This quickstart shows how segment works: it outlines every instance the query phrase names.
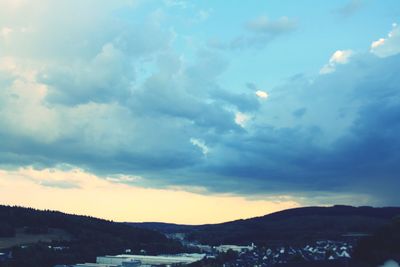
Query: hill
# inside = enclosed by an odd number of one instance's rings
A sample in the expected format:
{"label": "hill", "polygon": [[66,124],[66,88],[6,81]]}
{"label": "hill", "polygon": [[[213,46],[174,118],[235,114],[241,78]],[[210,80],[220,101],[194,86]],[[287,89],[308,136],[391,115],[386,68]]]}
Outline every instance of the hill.
{"label": "hill", "polygon": [[344,237],[349,237],[370,234],[387,224],[394,217],[400,214],[400,208],[394,207],[381,208],[342,206],[337,205],[332,207],[309,207],[290,209],[254,218],[234,221],[218,224],[212,224],[195,226],[153,223],[134,223],[133,226],[156,230],[165,233],[185,233],[188,240],[195,241],[205,244],[215,245],[222,244],[249,244],[253,242],[257,244],[276,244],[288,243],[293,244],[310,242],[310,240],[325,239],[341,239]]}
{"label": "hill", "polygon": [[96,256],[106,254],[116,254],[121,253],[128,249],[135,253],[141,253],[144,249],[148,254],[171,253],[182,251],[182,247],[176,242],[169,240],[162,234],[156,231],[128,226],[124,224],[85,216],[72,215],[54,211],[45,211],[28,208],[5,206],[0,206],[0,242],[4,249],[7,245],[14,246],[4,251],[11,251],[14,259],[5,263],[0,262],[0,266],[39,266],[43,267],[80,262],[94,261]]}

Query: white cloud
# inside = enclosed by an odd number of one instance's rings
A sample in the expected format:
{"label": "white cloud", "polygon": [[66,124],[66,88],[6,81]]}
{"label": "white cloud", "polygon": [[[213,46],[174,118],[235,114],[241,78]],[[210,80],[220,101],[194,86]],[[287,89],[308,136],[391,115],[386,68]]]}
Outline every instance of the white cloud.
{"label": "white cloud", "polygon": [[352,51],[350,50],[339,50],[335,52],[330,59],[330,61],[329,62],[334,64],[338,63],[339,64],[344,64],[348,63],[349,58],[352,54]]}
{"label": "white cloud", "polygon": [[258,97],[263,99],[267,99],[269,95],[267,92],[261,90],[257,90],[255,93]]}
{"label": "white cloud", "polygon": [[395,23],[392,24],[392,30],[387,34],[389,35],[385,38],[381,38],[376,41],[372,42],[370,49],[370,52],[374,54],[379,57],[386,57],[394,55],[400,53],[400,30],[399,26]]}
{"label": "white cloud", "polygon": [[118,175],[114,176],[105,178],[109,181],[117,183],[131,183],[136,182],[143,179],[144,178],[140,176],[124,175]]}
{"label": "white cloud", "polygon": [[[208,93],[199,93],[213,88],[214,79],[225,70],[225,61],[213,53],[204,53],[184,64],[179,55],[170,45],[171,33],[160,26],[145,22],[135,25],[122,23],[113,16],[115,7],[111,8],[112,1],[94,5],[95,10],[81,8],[70,17],[59,14],[60,10],[70,10],[77,6],[70,1],[61,1],[56,5],[51,0],[40,8],[29,2],[7,15],[0,0],[0,31],[10,36],[4,43],[0,32],[0,50],[4,52],[0,59],[0,134],[3,138],[0,142],[0,158],[19,156],[19,160],[12,159],[12,164],[27,166],[33,162],[58,163],[83,164],[88,160],[94,165],[110,156],[120,155],[117,161],[107,160],[111,165],[120,161],[131,163],[117,165],[133,168],[131,162],[154,169],[160,166],[170,166],[170,162],[177,162],[179,167],[194,162],[189,156],[198,157],[193,151],[206,155],[209,151],[205,134],[210,129],[217,129],[218,133],[239,128],[234,121],[234,109],[224,108],[235,104],[240,97],[235,95],[221,97],[228,99],[222,105],[215,103],[213,98],[209,103]],[[74,152],[85,151],[83,158],[69,158],[70,152],[60,152],[64,149]],[[24,143],[35,143],[35,148],[25,154],[15,146],[30,147]],[[164,154],[157,157],[151,156],[157,148]],[[193,135],[200,139],[193,141],[196,147],[188,141]],[[148,67],[145,74],[140,70],[146,63]],[[172,157],[184,157],[186,160],[171,160]],[[56,151],[48,159],[46,154],[50,151]],[[160,134],[170,141],[163,143]],[[59,186],[69,186],[60,181]],[[130,174],[130,170],[120,172]],[[63,159],[59,155],[68,155]],[[64,147],[58,149],[49,147]]]}
{"label": "white cloud", "polygon": [[57,122],[58,121],[57,114],[54,110],[49,107],[42,104],[47,92],[47,86],[37,83],[35,80],[36,71],[30,66],[22,66],[19,61],[12,57],[0,58],[0,70],[5,78],[13,81],[5,84],[0,92],[0,125],[2,125],[0,132],[6,132],[21,136],[28,137],[45,142],[50,142],[55,140],[59,134]]}
{"label": "white cloud", "polygon": [[385,43],[385,39],[384,38],[380,38],[379,40],[372,42],[371,46],[371,50],[372,49],[376,48],[384,44]]}
{"label": "white cloud", "polygon": [[251,118],[250,116],[240,112],[237,112],[235,115],[235,120],[236,124],[237,124],[244,128],[246,124],[247,121]]}
{"label": "white cloud", "polygon": [[351,50],[338,50],[334,52],[329,60],[329,62],[321,68],[320,73],[321,74],[328,74],[333,72],[336,70],[336,66],[339,64],[346,64],[348,63],[350,58],[353,54],[353,51]]}
{"label": "white cloud", "polygon": [[193,138],[191,138],[190,141],[193,145],[199,148],[205,156],[210,152],[210,150],[207,146],[204,141],[199,139]]}

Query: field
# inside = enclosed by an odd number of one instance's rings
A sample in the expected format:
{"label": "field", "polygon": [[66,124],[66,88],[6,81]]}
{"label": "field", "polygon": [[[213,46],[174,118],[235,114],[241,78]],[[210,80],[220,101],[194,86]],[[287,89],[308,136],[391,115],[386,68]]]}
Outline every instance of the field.
{"label": "field", "polygon": [[19,245],[27,245],[39,242],[41,241],[46,242],[50,242],[54,240],[70,240],[71,238],[69,234],[64,231],[60,229],[56,229],[52,228],[49,229],[47,234],[29,234],[25,233],[23,229],[19,228],[16,232],[16,236],[15,237],[7,238],[0,238],[0,249],[8,248]]}

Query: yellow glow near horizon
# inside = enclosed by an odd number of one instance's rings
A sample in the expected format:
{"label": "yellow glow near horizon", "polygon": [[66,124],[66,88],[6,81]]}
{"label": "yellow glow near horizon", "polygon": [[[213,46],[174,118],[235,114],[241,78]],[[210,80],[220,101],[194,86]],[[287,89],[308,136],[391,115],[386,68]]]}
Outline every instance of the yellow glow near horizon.
{"label": "yellow glow near horizon", "polygon": [[[160,189],[146,188],[119,183],[114,179],[96,176],[78,169],[63,171],[50,169],[42,170],[35,170],[31,168],[22,168],[15,171],[0,170],[0,204],[11,205],[17,205],[42,209],[58,210],[64,212],[91,216],[118,221],[129,221],[134,222],[151,221],[187,224],[199,224],[223,222],[238,219],[264,215],[276,211],[299,206],[295,201],[280,198],[276,201],[258,200],[250,200],[240,196],[200,194],[186,191],[182,189]],[[140,179],[140,177],[122,177],[121,181]],[[57,184],[65,188],[53,187]]]}

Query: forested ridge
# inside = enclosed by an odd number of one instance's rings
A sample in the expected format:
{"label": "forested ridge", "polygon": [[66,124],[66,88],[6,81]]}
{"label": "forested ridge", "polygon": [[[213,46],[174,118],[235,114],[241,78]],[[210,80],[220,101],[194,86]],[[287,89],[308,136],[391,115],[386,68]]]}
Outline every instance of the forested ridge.
{"label": "forested ridge", "polygon": [[[13,255],[13,259],[6,262],[0,263],[1,267],[10,266],[14,267],[25,266],[23,267],[36,266],[45,267],[57,264],[62,264],[91,261],[93,262],[98,255],[123,253],[126,249],[130,249],[134,253],[160,254],[161,253],[175,253],[183,250],[181,245],[174,241],[169,240],[162,233],[147,229],[141,229],[123,224],[87,216],[74,215],[48,210],[38,210],[29,208],[6,206],[0,206],[0,238],[5,238],[16,237],[17,231],[23,231],[28,234],[37,235],[44,235],[54,229],[61,229],[70,236],[66,239],[56,240],[49,242],[39,242],[25,246],[17,246],[7,249],[3,249],[3,251],[11,251]],[[56,246],[64,248],[61,250],[57,250],[51,249]]]}
{"label": "forested ridge", "polygon": [[396,207],[391,207],[377,208],[364,206],[360,207],[337,205],[330,207],[306,207],[290,209],[277,212],[263,216],[217,224],[199,225],[195,226],[158,223],[135,223],[130,225],[155,230],[166,233],[171,233],[178,232],[185,233],[188,239],[199,241],[200,243],[213,245],[226,244],[238,244],[247,245],[253,243],[261,245],[274,243],[275,242],[279,244],[286,243],[293,244],[300,243],[307,243],[312,240],[325,239],[341,239],[343,235],[355,233],[372,233],[391,222],[392,218],[400,214],[400,208]]}

